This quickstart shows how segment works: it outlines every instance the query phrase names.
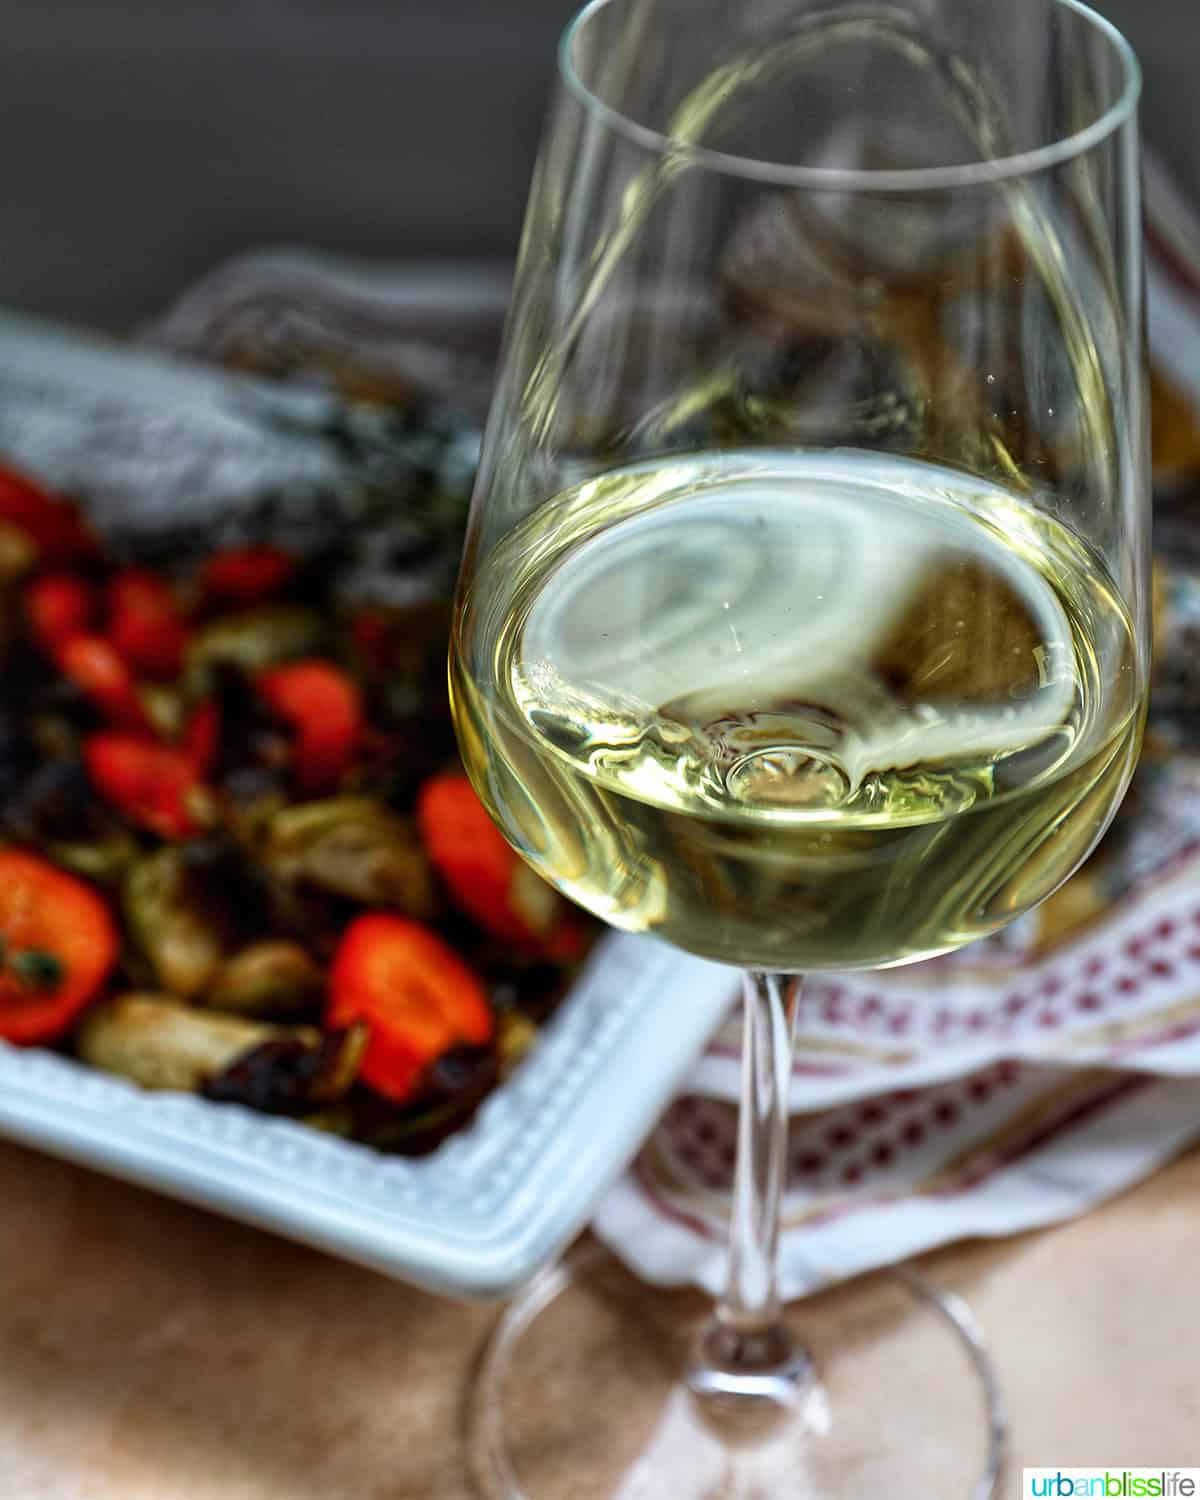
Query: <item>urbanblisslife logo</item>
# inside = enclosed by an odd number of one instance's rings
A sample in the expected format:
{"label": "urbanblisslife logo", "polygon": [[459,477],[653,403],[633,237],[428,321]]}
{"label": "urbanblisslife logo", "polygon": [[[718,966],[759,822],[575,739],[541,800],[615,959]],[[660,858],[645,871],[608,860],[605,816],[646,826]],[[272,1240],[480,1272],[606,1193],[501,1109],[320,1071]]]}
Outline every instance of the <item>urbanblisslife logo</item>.
{"label": "urbanblisslife logo", "polygon": [[1025,1468],[1022,1497],[1051,1497],[1056,1500],[1060,1497],[1104,1497],[1108,1500],[1133,1500],[1137,1497],[1200,1497],[1200,1469],[1116,1468]]}

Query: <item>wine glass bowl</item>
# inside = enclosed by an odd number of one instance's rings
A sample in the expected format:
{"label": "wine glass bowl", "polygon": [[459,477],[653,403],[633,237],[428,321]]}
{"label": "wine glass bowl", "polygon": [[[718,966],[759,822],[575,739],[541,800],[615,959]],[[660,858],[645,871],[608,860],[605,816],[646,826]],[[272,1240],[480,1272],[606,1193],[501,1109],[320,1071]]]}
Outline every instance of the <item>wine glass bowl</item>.
{"label": "wine glass bowl", "polygon": [[[836,1451],[800,1412],[812,1380],[779,1308],[774,1281],[790,1034],[799,988],[782,975],[913,962],[991,934],[1029,910],[1076,870],[1108,825],[1132,774],[1144,722],[1148,649],[1148,488],[1137,166],[1137,65],[1117,32],[1075,0],[886,0],[652,0],[596,0],[566,33],[559,91],[531,194],[515,295],[464,556],[451,650],[451,690],[465,764],[495,821],[538,872],[607,921],[747,970],[747,1054],[728,1291],[680,1389],[791,1394],[797,1449]],[[855,1493],[863,1471],[825,1462],[819,1494]],[[976,1368],[965,1326],[941,1306],[970,1368]]]}
{"label": "wine glass bowl", "polygon": [[1123,792],[1140,737],[1142,699],[1135,626],[1094,551],[1046,513],[994,485],[930,463],[841,450],[822,453],[738,448],[624,467],[572,490],[516,529],[478,574],[479,599],[464,595],[487,676],[454,659],[455,700],[483,757],[474,772],[494,817],[539,871],[606,920],[724,962],[788,971],[871,967],[930,956],[993,932],[1049,894],[1090,850]]}

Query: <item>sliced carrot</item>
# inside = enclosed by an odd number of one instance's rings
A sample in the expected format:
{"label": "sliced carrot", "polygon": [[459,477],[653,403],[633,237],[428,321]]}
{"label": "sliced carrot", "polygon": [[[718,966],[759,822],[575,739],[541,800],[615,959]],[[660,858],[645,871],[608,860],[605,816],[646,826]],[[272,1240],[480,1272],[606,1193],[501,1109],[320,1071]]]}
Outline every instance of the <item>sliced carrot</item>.
{"label": "sliced carrot", "polygon": [[301,791],[314,794],[335,784],[351,763],[363,738],[364,718],[359,691],[353,680],[335,665],[319,659],[305,659],[261,673],[257,680],[258,689],[266,705],[296,732],[295,760],[297,781]]}
{"label": "sliced carrot", "polygon": [[209,558],[201,571],[201,585],[204,595],[221,603],[247,607],[263,601],[281,590],[296,572],[295,560],[283,550],[269,545],[258,545],[221,551]]}
{"label": "sliced carrot", "polygon": [[64,563],[94,556],[97,550],[95,542],[74,505],[50,492],[25,475],[8,465],[0,465],[0,520],[22,531],[36,546],[43,562]]}
{"label": "sliced carrot", "polygon": [[123,659],[105,638],[91,635],[79,635],[67,640],[58,652],[58,663],[63,673],[74,682],[111,722],[124,728],[149,732],[150,721],[138,696],[133,675]]}
{"label": "sliced carrot", "polygon": [[359,1075],[373,1090],[400,1104],[412,1098],[428,1065],[452,1047],[463,1044],[484,1045],[491,1040],[496,1020],[480,980],[453,950],[425,925],[389,913],[371,912],[357,918],[346,930],[331,965],[326,1023],[330,1029],[340,1029],[363,1020],[371,1030]]}
{"label": "sliced carrot", "polygon": [[106,904],[88,884],[34,855],[11,849],[0,850],[0,1036],[11,1043],[30,1044],[51,1041],[64,1032],[81,1009],[98,993],[115,961],[120,939]]}
{"label": "sliced carrot", "polygon": [[200,785],[195,764],[184,750],[155,743],[138,735],[114,731],[92,734],[83,741],[83,760],[92,783],[103,798],[131,821],[165,839],[184,839],[200,831],[191,807],[192,795]]}
{"label": "sliced carrot", "polygon": [[495,826],[464,773],[442,773],[426,780],[416,801],[416,820],[428,857],[452,900],[485,931],[503,942],[548,956],[556,956],[559,947],[574,948],[578,942],[579,918],[567,902],[520,859]]}
{"label": "sliced carrot", "polygon": [[94,612],[95,602],[92,587],[76,574],[65,572],[44,573],[31,581],[24,594],[25,610],[31,632],[38,644],[52,659],[68,641],[89,631]]}
{"label": "sliced carrot", "polygon": [[148,571],[130,568],[115,574],[108,587],[108,638],[116,651],[138,675],[160,680],[174,678],[180,670],[187,641],[186,627],[174,597],[164,581]]}

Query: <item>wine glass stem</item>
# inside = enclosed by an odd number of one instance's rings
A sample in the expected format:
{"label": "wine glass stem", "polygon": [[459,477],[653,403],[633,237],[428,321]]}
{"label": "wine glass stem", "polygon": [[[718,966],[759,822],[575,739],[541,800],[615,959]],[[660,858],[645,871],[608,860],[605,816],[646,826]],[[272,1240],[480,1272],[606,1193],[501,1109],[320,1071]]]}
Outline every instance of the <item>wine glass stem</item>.
{"label": "wine glass stem", "polygon": [[801,982],[798,976],[749,971],[744,975],[744,1045],[736,1170],[731,1220],[727,1284],[712,1321],[701,1338],[689,1383],[697,1394],[732,1396],[744,1393],[780,1400],[807,1374],[807,1360],[794,1344],[782,1318],[777,1286],[777,1258],[788,1143],[788,1100],[794,1032]]}
{"label": "wine glass stem", "polygon": [[725,1294],[717,1310],[722,1322],[745,1333],[765,1332],[777,1324],[779,1317],[776,1271],[782,1197],[785,1183],[788,1133],[788,1101],[794,1025],[800,981],[790,976],[748,970],[744,977],[744,1042],[736,1172],[730,1231],[728,1276]]}

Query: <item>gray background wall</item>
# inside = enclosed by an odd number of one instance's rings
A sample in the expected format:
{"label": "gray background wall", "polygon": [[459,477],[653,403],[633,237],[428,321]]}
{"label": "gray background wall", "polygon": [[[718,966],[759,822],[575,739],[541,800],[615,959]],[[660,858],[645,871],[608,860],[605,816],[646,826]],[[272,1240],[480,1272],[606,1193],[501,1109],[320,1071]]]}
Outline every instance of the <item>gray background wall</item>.
{"label": "gray background wall", "polygon": [[[576,0],[0,0],[0,300],[49,314],[117,326],[155,311],[178,289],[233,252],[266,244],[302,243],[371,256],[506,255],[512,253],[552,70],[556,39]],[[1200,191],[1200,0],[1101,0],[1101,7],[1133,37],[1147,67],[1149,132],[1179,172]]]}

